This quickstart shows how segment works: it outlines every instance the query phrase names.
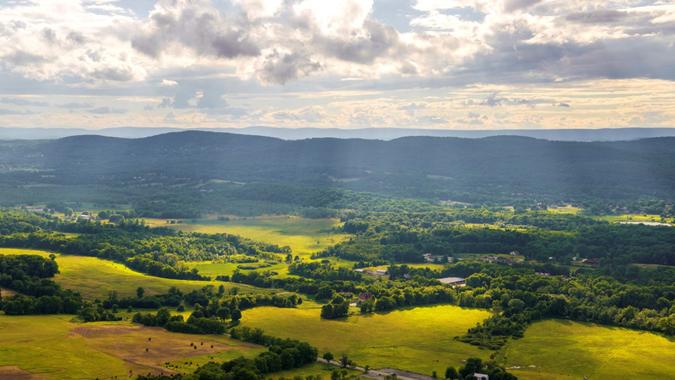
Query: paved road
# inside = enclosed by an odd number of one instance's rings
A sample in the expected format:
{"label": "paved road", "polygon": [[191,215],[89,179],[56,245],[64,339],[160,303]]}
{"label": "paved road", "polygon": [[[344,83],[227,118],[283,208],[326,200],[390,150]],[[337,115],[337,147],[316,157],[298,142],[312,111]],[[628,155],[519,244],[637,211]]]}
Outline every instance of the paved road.
{"label": "paved road", "polygon": [[[429,376],[393,369],[386,368],[384,369],[369,369],[367,374],[365,372],[365,368],[353,365],[350,365],[346,368],[353,370],[364,372],[363,377],[380,380],[384,379],[388,376],[396,374],[398,380],[436,380]],[[336,361],[328,361],[322,358],[317,358],[318,362],[331,365],[342,368],[341,362]]]}

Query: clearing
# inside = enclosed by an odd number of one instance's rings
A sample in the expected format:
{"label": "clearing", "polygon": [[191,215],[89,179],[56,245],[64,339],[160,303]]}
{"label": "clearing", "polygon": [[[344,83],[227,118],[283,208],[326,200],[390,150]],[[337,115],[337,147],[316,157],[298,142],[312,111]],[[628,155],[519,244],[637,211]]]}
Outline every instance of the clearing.
{"label": "clearing", "polygon": [[[28,372],[45,379],[80,379],[111,378],[116,375],[122,378],[143,373],[167,373],[182,372],[211,360],[224,361],[240,356],[254,356],[263,351],[262,347],[215,335],[195,335],[172,333],[160,328],[145,327],[125,322],[101,322],[85,324],[72,322],[73,316],[67,315],[35,316],[0,316],[0,369],[12,367],[17,374]],[[167,362],[171,363],[169,368],[165,366]]]}
{"label": "clearing", "polygon": [[292,250],[294,255],[308,257],[313,253],[323,250],[345,240],[349,235],[335,232],[335,228],[340,225],[339,220],[330,218],[320,219],[311,219],[294,216],[269,216],[267,217],[235,218],[228,220],[220,220],[212,218],[181,221],[177,224],[169,224],[168,220],[156,219],[145,219],[147,224],[153,227],[167,227],[183,231],[215,234],[216,233],[226,233],[241,236],[253,240],[284,246],[289,246]]}
{"label": "clearing", "polygon": [[[128,268],[121,264],[93,257],[56,254],[56,260],[59,266],[60,273],[55,276],[54,280],[64,288],[78,291],[86,298],[92,299],[96,298],[103,299],[107,297],[110,291],[115,290],[121,297],[134,296],[138,287],[143,287],[148,295],[165,293],[170,287],[174,286],[184,291],[199,289],[207,285],[218,286],[222,284],[227,290],[236,286],[242,293],[255,292],[265,292],[270,291],[242,284],[235,284],[227,282],[184,280],[169,279],[146,275]],[[50,252],[37,250],[0,248],[0,255],[37,255],[48,257]]]}
{"label": "clearing", "polygon": [[331,352],[337,357],[345,353],[360,366],[368,365],[372,368],[394,367],[430,375],[435,370],[439,373],[443,373],[448,365],[458,366],[468,357],[488,358],[489,352],[453,339],[463,334],[470,328],[491,315],[488,311],[462,308],[448,305],[424,307],[393,311],[385,314],[355,315],[343,320],[325,320],[320,318],[320,306],[306,301],[299,309],[282,309],[270,307],[261,307],[244,311],[241,325],[262,329],[269,335],[296,339],[308,342],[320,350],[320,355],[327,351]]}
{"label": "clearing", "polygon": [[622,328],[559,320],[548,320],[535,323],[527,329],[524,338],[511,341],[500,353],[497,359],[520,379],[529,380],[551,379],[555,380],[580,379],[586,376],[590,379],[675,379],[675,340],[655,334]]}

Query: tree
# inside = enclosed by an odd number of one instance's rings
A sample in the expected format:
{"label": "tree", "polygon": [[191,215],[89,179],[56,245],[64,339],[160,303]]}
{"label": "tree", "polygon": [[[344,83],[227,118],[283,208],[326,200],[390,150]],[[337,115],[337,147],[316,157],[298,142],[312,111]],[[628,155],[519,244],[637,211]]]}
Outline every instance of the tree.
{"label": "tree", "polygon": [[351,364],[351,362],[347,356],[348,355],[343,354],[340,359],[340,363],[343,368],[347,368],[347,366]]}
{"label": "tree", "polygon": [[138,287],[136,291],[137,298],[139,298],[139,299],[144,297],[144,292],[145,292],[143,287]]}
{"label": "tree", "polygon": [[242,318],[242,314],[240,310],[238,309],[233,309],[231,312],[231,319],[233,322],[237,322]]}
{"label": "tree", "polygon": [[323,354],[323,359],[329,362],[333,360],[334,359],[334,355],[330,352],[327,352]]}
{"label": "tree", "polygon": [[459,379],[458,378],[458,373],[456,369],[453,367],[451,366],[447,368],[445,372],[445,378],[451,380]]}
{"label": "tree", "polygon": [[463,378],[465,378],[470,375],[474,373],[479,372],[482,370],[483,364],[481,359],[479,358],[468,358],[465,365],[459,372]]}

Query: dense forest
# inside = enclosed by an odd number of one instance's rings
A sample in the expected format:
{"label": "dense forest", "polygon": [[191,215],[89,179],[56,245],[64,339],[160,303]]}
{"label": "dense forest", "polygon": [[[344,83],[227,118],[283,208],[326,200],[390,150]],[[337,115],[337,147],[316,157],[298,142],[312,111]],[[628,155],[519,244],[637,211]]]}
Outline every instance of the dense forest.
{"label": "dense forest", "polygon": [[646,208],[645,202],[672,204],[675,191],[674,174],[675,150],[672,138],[647,139],[625,142],[557,142],[510,136],[470,139],[427,137],[407,137],[390,141],[322,139],[287,141],[266,137],[204,132],[180,132],[139,139],[121,139],[96,136],[78,136],[43,142],[14,142],[0,156],[0,193],[8,204],[39,202],[90,202],[132,204],[141,214],[189,217],[222,208],[239,213],[284,213],[301,211],[319,215],[355,203],[354,191],[405,198],[473,203],[534,205],[540,203],[571,202],[599,211]]}

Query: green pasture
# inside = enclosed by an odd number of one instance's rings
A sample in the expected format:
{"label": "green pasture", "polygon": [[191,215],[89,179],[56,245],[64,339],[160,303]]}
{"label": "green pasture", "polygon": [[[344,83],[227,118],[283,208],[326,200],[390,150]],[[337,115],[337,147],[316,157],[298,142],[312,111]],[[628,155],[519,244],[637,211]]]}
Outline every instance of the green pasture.
{"label": "green pasture", "polygon": [[212,233],[226,233],[240,236],[254,240],[284,246],[289,246],[292,250],[294,255],[305,257],[334,245],[346,239],[348,235],[334,232],[334,228],[339,227],[339,221],[335,219],[311,219],[293,216],[271,216],[267,217],[241,218],[226,220],[220,220],[211,218],[192,220],[184,220],[177,224],[169,224],[167,219],[145,219],[146,223],[153,227],[166,227],[189,232]]}
{"label": "green pasture", "polygon": [[[59,266],[60,273],[55,276],[55,281],[65,288],[80,292],[84,297],[92,299],[96,298],[103,299],[113,290],[117,291],[120,296],[135,296],[137,287],[143,287],[148,295],[165,293],[170,287],[174,286],[184,291],[189,291],[201,288],[209,284],[216,286],[223,285],[227,289],[236,287],[243,293],[251,292],[266,291],[262,289],[240,284],[235,284],[227,282],[211,281],[177,280],[151,276],[132,270],[121,264],[93,257],[56,254],[56,260]],[[50,253],[45,251],[20,249],[0,248],[0,255],[10,255],[32,254],[47,257]]]}
{"label": "green pasture", "polygon": [[490,315],[486,310],[466,309],[449,305],[418,308],[364,316],[355,315],[343,320],[330,320],[320,319],[320,306],[306,301],[302,308],[292,309],[281,309],[269,307],[263,307],[247,310],[243,314],[242,325],[262,329],[269,335],[297,339],[308,342],[320,349],[320,354],[329,351],[337,357],[345,353],[359,365],[374,368],[392,367],[410,370],[430,375],[435,370],[442,374],[448,365],[458,366],[468,357],[488,358],[489,352],[455,340],[454,337],[464,334],[468,328],[472,327]]}
{"label": "green pasture", "polygon": [[[203,363],[209,360],[225,360],[240,356],[254,356],[265,349],[225,337],[212,335],[200,336],[172,333],[160,328],[150,328],[131,324],[127,322],[104,322],[83,324],[72,321],[73,316],[65,315],[37,316],[0,316],[0,367],[12,366],[36,375],[41,379],[95,379],[128,378],[130,374],[185,372],[193,366],[185,363]],[[164,365],[168,362],[176,365],[168,368]],[[190,343],[197,345],[196,350]]]}
{"label": "green pasture", "polygon": [[547,210],[549,213],[558,214],[563,214],[576,215],[583,211],[583,209],[582,208],[570,205],[564,205],[566,206],[562,206],[548,207]]}
{"label": "green pasture", "polygon": [[640,222],[653,223],[660,223],[675,224],[675,218],[663,217],[659,215],[653,214],[621,214],[619,215],[605,215],[596,217],[596,219],[606,221],[612,223],[636,223]]}
{"label": "green pasture", "polygon": [[621,328],[574,322],[563,320],[548,320],[535,323],[527,329],[524,338],[512,341],[498,354],[498,360],[521,379],[527,380],[590,379],[675,379],[675,340],[651,333]]}

